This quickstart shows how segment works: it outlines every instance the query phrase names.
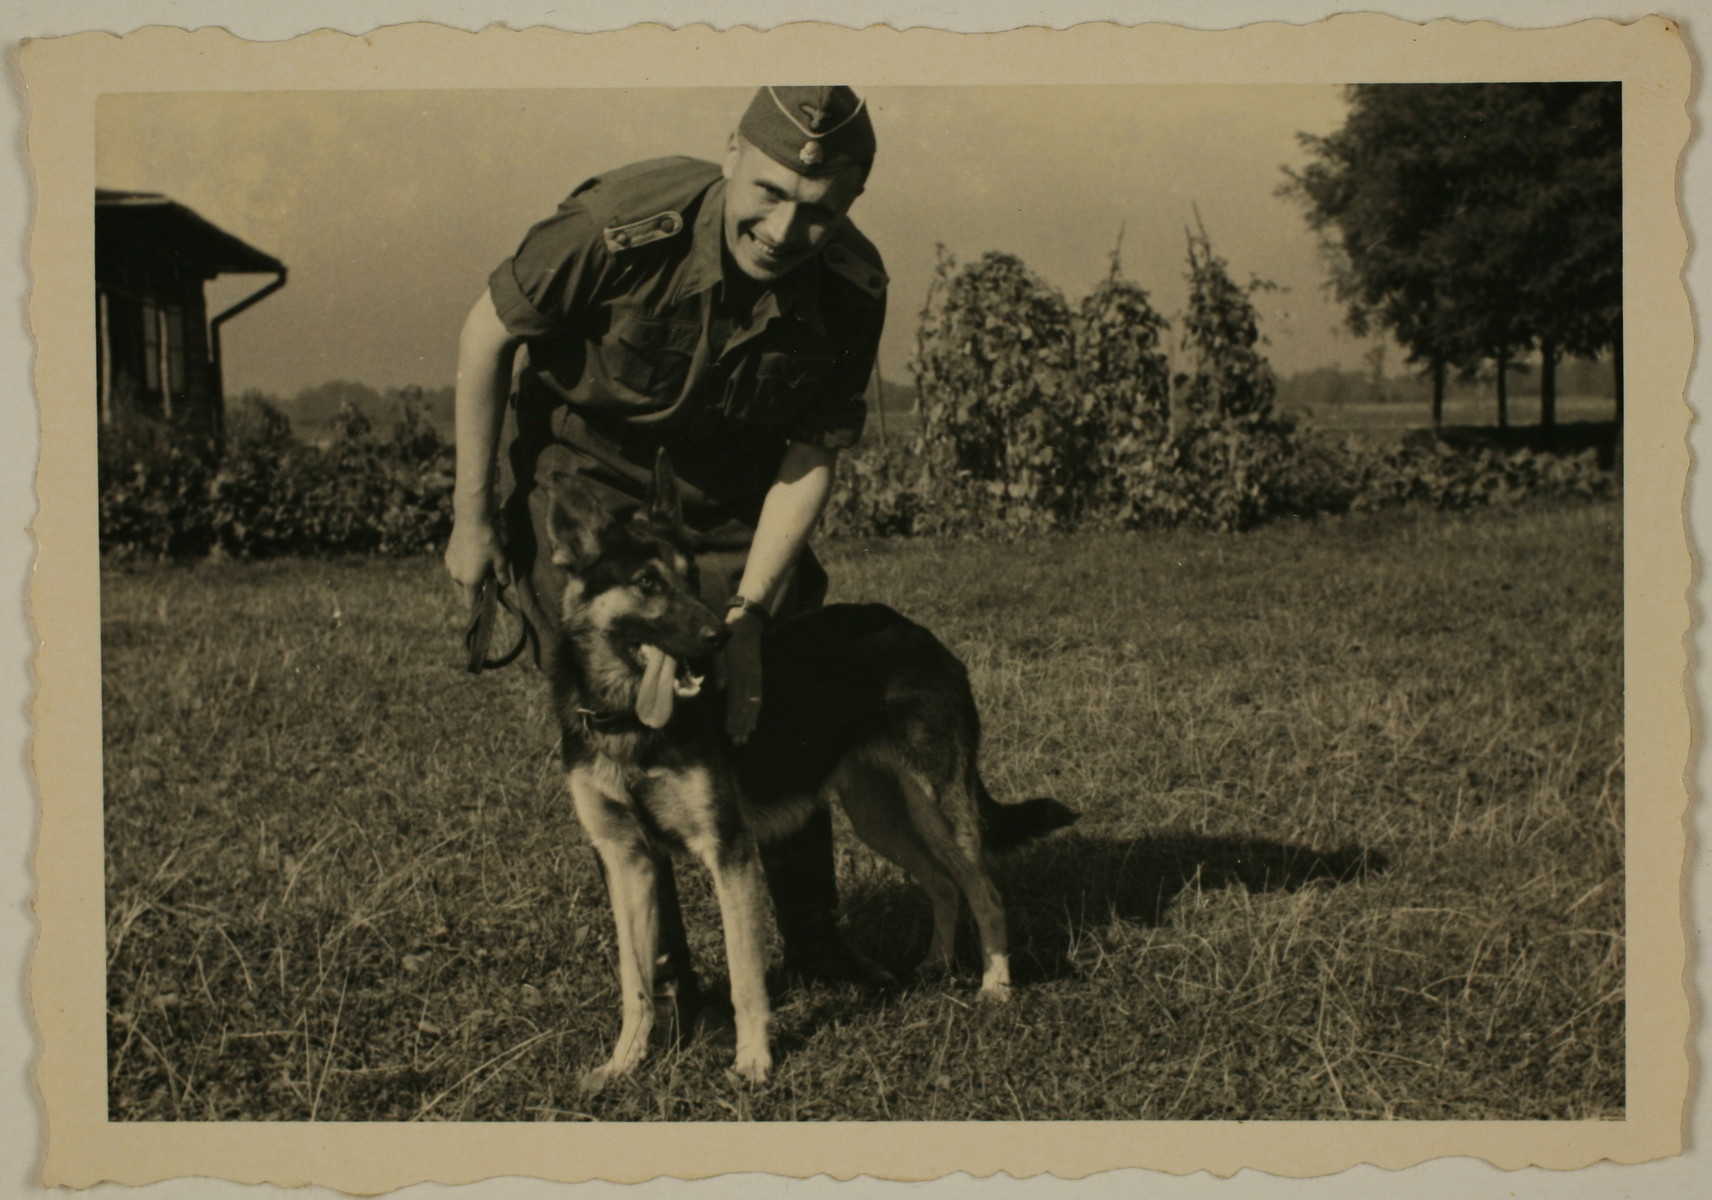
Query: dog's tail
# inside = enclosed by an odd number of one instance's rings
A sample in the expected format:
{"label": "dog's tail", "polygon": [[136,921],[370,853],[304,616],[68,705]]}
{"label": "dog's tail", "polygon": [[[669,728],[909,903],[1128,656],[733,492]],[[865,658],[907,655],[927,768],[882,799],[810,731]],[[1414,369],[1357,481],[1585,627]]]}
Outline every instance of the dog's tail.
{"label": "dog's tail", "polygon": [[1081,814],[1051,798],[1035,798],[1014,804],[1002,805],[995,801],[983,783],[978,783],[977,798],[983,833],[984,848],[990,853],[1002,854],[1034,839],[1076,822]]}

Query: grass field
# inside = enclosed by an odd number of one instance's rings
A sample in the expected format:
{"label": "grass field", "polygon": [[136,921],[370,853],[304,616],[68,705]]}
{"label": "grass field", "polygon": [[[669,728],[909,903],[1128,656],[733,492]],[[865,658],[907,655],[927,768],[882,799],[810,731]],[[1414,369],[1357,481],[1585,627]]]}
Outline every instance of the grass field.
{"label": "grass field", "polygon": [[[1430,409],[1427,405],[1348,403],[1337,405],[1321,405],[1297,411],[1319,430],[1340,433],[1354,433],[1381,439],[1397,438],[1430,425]],[[1443,415],[1444,425],[1471,428],[1496,425],[1496,401],[1489,396],[1452,395],[1446,398]],[[1580,422],[1606,422],[1614,420],[1615,404],[1609,396],[1569,395],[1558,397],[1557,421],[1564,425]],[[1509,427],[1518,431],[1536,426],[1539,418],[1539,402],[1536,394],[1512,396],[1509,407]]]}
{"label": "grass field", "polygon": [[[1453,516],[1407,513],[1274,526],[1240,537],[1192,533],[1026,541],[837,543],[824,548],[837,597],[887,600],[935,629],[968,661],[986,722],[984,774],[1001,799],[1050,793],[1085,813],[1080,824],[1010,861],[996,876],[1010,915],[1017,999],[1001,1009],[975,1003],[973,931],[964,929],[963,977],[873,997],[845,989],[775,990],[775,1078],[752,1088],[725,1075],[730,1049],[709,1038],[653,1054],[634,1079],[584,1099],[574,1081],[611,1047],[618,1009],[611,916],[554,765],[542,686],[518,667],[472,679],[457,670],[460,616],[433,561],[289,562],[105,571],[103,596],[110,1110],[112,1119],[412,1119],[1617,1118],[1624,1113],[1623,775],[1620,509],[1599,505]],[[926,899],[843,833],[839,869],[854,938],[899,969],[926,947]],[[680,870],[696,953],[707,975],[723,975],[716,909],[700,872]]]}

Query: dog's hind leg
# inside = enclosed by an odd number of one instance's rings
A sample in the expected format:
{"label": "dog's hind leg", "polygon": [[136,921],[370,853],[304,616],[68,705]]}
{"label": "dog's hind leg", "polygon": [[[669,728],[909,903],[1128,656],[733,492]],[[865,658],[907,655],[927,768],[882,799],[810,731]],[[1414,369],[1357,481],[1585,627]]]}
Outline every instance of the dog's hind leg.
{"label": "dog's hind leg", "polygon": [[951,973],[954,963],[956,925],[960,908],[960,895],[957,883],[942,869],[914,827],[900,783],[893,771],[869,764],[847,764],[830,789],[848,817],[855,832],[868,846],[918,880],[930,899],[933,915],[933,936],[920,968],[925,971]]}
{"label": "dog's hind leg", "polygon": [[745,832],[717,841],[698,842],[691,847],[710,872],[721,914],[737,1039],[734,1071],[754,1084],[764,1082],[772,1064],[768,1040],[769,1003],[764,980],[764,934],[769,906],[759,853],[752,836]]}
{"label": "dog's hind leg", "polygon": [[925,775],[907,769],[899,774],[913,824],[938,863],[949,873],[968,900],[979,932],[983,959],[982,998],[1001,1002],[1010,999],[1010,978],[1006,921],[1000,896],[984,868],[973,792],[959,781],[950,781],[936,787]]}

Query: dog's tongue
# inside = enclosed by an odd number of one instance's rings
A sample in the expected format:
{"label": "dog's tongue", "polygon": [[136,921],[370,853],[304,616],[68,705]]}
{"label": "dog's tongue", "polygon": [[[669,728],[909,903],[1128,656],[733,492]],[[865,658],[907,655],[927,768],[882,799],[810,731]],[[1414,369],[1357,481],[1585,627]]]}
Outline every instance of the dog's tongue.
{"label": "dog's tongue", "polygon": [[650,644],[639,647],[644,663],[644,673],[638,692],[635,707],[637,718],[646,726],[656,729],[663,728],[671,718],[675,696],[674,683],[679,663],[673,656]]}

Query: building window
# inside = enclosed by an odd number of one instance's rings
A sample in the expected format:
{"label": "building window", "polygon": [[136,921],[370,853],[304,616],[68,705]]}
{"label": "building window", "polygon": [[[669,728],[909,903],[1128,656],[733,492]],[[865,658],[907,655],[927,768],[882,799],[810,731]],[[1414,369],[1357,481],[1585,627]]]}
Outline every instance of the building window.
{"label": "building window", "polygon": [[144,393],[154,393],[156,397],[161,397],[161,331],[160,310],[153,303],[145,301],[140,305],[143,358],[143,376],[141,385]]}
{"label": "building window", "polygon": [[192,359],[191,338],[196,311],[179,304],[162,304],[160,298],[148,299],[102,289],[98,301],[98,356],[103,420],[109,422],[124,412],[144,413],[170,420],[191,416],[191,374],[197,365]]}
{"label": "building window", "polygon": [[163,394],[169,413],[175,404],[181,404],[185,398],[186,368],[184,318],[182,309],[176,306],[165,308],[163,325],[164,333],[166,377],[163,381]]}

